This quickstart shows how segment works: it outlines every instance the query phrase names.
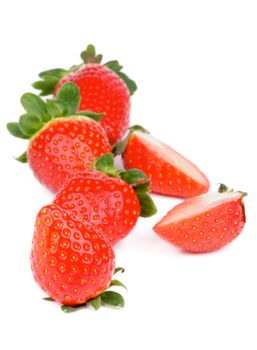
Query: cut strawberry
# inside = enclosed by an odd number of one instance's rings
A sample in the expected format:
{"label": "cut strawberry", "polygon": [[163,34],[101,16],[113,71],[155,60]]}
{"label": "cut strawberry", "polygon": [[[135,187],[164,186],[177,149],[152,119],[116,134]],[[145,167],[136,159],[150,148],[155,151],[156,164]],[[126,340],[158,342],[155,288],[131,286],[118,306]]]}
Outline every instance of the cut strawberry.
{"label": "cut strawberry", "polygon": [[189,252],[209,252],[220,248],[230,242],[240,234],[245,222],[245,216],[244,205],[242,199],[247,193],[241,192],[235,192],[232,190],[228,190],[226,186],[221,185],[218,193],[210,193],[186,200],[169,211],[163,219],[153,227],[154,231],[162,237],[177,246]]}
{"label": "cut strawberry", "polygon": [[115,153],[118,154],[123,152],[123,161],[125,169],[137,168],[145,172],[147,177],[151,179],[151,190],[156,193],[185,198],[192,197],[207,192],[209,188],[209,182],[205,175],[199,170],[197,166],[184,157],[169,146],[150,135],[146,130],[141,127],[136,126],[131,128],[128,137],[114,148]]}

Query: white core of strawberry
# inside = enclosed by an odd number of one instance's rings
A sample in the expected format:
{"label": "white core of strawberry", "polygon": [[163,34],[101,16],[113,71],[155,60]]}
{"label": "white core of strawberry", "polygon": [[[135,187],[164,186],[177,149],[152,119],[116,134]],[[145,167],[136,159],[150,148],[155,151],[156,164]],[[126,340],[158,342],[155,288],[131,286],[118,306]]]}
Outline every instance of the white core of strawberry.
{"label": "white core of strawberry", "polygon": [[169,146],[163,143],[151,135],[138,131],[134,132],[141,141],[143,143],[161,158],[165,161],[169,163],[174,167],[194,180],[198,183],[208,187],[209,182],[205,175],[191,162],[173,149]]}
{"label": "white core of strawberry", "polygon": [[157,226],[160,224],[160,226],[166,225],[168,224],[177,222],[200,214],[208,211],[223,204],[231,202],[242,198],[242,193],[238,192],[226,192],[222,193],[216,192],[211,192],[192,198],[186,200],[175,207],[170,211],[166,215]]}

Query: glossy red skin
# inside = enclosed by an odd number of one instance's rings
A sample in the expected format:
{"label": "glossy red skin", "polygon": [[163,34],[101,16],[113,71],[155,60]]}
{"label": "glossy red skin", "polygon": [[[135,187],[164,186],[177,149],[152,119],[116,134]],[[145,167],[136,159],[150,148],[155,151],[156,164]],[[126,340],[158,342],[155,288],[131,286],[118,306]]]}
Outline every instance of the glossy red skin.
{"label": "glossy red skin", "polygon": [[106,176],[101,178],[95,171],[88,172],[69,181],[57,195],[54,203],[64,209],[70,216],[76,220],[84,222],[89,222],[113,244],[128,235],[134,227],[140,214],[140,204],[134,189],[121,179],[108,177]]}
{"label": "glossy red skin", "polygon": [[[214,251],[221,248],[236,238],[242,230],[245,222],[244,206],[242,202],[242,197],[240,199],[222,204],[212,209],[195,216],[190,217],[171,224],[162,224],[162,220],[154,226],[154,230],[159,236],[185,251],[193,253],[202,253]],[[172,215],[172,209],[171,211],[164,217]]]}
{"label": "glossy red skin", "polygon": [[106,131],[109,140],[112,146],[113,145],[120,141],[126,132],[129,126],[130,102],[130,96],[129,91],[126,85],[119,76],[107,67],[97,64],[87,64],[75,72],[64,77],[58,84],[55,90],[55,94],[61,86],[67,82],[72,82],[80,89],[81,101],[79,110],[86,110],[93,111],[97,113],[104,113],[104,116],[101,118],[100,123]]}
{"label": "glossy red skin", "polygon": [[137,168],[143,171],[151,181],[150,190],[153,192],[164,195],[183,198],[193,197],[207,192],[209,188],[209,182],[207,186],[205,186],[197,182],[190,177],[171,165],[170,163],[164,161],[154,152],[145,145],[134,132],[130,137],[125,151],[122,156],[125,169]]}
{"label": "glossy red skin", "polygon": [[31,255],[31,265],[34,277],[39,286],[52,298],[60,304],[69,305],[74,305],[81,304],[96,296],[109,287],[114,270],[114,253],[109,243],[90,225],[74,221],[63,211],[55,205],[49,205],[42,208],[38,214],[36,220]]}
{"label": "glossy red skin", "polygon": [[99,157],[106,153],[111,153],[111,148],[104,130],[99,124],[94,121],[84,117],[75,119],[69,118],[61,118],[49,123],[48,127],[41,130],[31,141],[27,152],[29,165],[40,182],[54,192],[56,192],[71,178],[76,174],[90,168],[92,162],[95,157]]}

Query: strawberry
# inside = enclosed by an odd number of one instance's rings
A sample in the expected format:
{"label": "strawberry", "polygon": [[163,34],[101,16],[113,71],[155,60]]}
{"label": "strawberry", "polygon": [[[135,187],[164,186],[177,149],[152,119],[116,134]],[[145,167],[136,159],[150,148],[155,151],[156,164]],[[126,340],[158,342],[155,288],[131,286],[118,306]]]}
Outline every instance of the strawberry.
{"label": "strawberry", "polygon": [[130,127],[130,131],[127,137],[113,148],[115,154],[122,154],[123,162],[125,169],[137,168],[143,171],[151,181],[151,191],[165,195],[186,198],[195,196],[207,192],[209,188],[209,182],[205,175],[192,163],[173,149],[152,136],[143,128],[139,126]]}
{"label": "strawberry", "polygon": [[184,250],[189,252],[196,253],[208,252],[216,250],[227,244],[237,237],[241,232],[245,222],[245,212],[242,198],[247,194],[243,192],[236,192],[229,190],[225,185],[221,185],[218,193],[212,192],[188,199],[176,206],[158,223],[153,228],[158,235]]}
{"label": "strawberry", "polygon": [[48,294],[50,298],[46,298],[57,302],[63,305],[63,310],[67,312],[72,311],[89,304],[97,309],[101,306],[101,302],[118,306],[124,306],[124,301],[121,295],[117,293],[109,291],[104,291],[111,285],[122,285],[122,283],[116,280],[112,281],[112,276],[114,272],[115,257],[113,249],[110,245],[97,230],[87,223],[83,223],[72,220],[67,213],[55,205],[49,205],[42,208],[39,212],[36,219],[31,254],[31,265],[34,277],[39,286]]}
{"label": "strawberry", "polygon": [[67,83],[61,87],[55,99],[45,102],[39,97],[33,94],[28,93],[23,95],[21,99],[22,104],[26,110],[27,114],[22,115],[18,123],[8,123],[7,128],[12,135],[30,140],[27,151],[17,159],[23,162],[27,160],[35,175],[40,181],[43,184],[55,192],[59,190],[65,182],[77,173],[88,169],[94,158],[110,152],[111,150],[106,134],[103,128],[92,118],[99,119],[102,115],[86,111],[76,113],[80,102],[79,90],[73,83]]}
{"label": "strawberry", "polygon": [[95,170],[88,170],[67,182],[62,189],[56,196],[54,203],[60,207],[68,213],[72,219],[84,222],[89,222],[113,244],[128,235],[134,227],[140,215],[144,217],[148,217],[155,214],[156,208],[150,196],[147,194],[149,182],[143,172],[135,169],[130,170],[126,172],[115,168],[113,158],[111,154],[106,154],[94,162]]}
{"label": "strawberry", "polygon": [[87,110],[99,113],[105,113],[100,123],[106,131],[108,137],[111,144],[118,142],[125,134],[129,126],[130,102],[130,96],[134,93],[137,88],[135,83],[131,80],[121,71],[122,69],[118,61],[111,61],[103,65],[101,64],[102,56],[95,53],[95,49],[93,45],[88,45],[87,49],[81,53],[82,64],[75,66],[68,70],[60,69],[54,69],[40,73],[39,76],[42,80],[38,81],[33,84],[34,88],[41,90],[41,95],[56,94],[62,85],[67,82],[73,82],[80,90],[81,98],[79,110]]}

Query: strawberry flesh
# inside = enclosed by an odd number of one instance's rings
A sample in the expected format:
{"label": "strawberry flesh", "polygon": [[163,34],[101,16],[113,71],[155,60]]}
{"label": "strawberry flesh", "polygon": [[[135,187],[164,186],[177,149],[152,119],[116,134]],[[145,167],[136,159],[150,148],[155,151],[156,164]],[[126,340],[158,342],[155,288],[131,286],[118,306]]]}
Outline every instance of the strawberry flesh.
{"label": "strawberry flesh", "polygon": [[208,180],[206,177],[194,164],[167,145],[163,143],[149,134],[139,131],[134,131],[129,139],[127,147],[123,155],[123,161],[126,169],[135,168],[142,169],[151,180],[151,190],[154,192],[166,195],[184,198],[192,197],[204,193],[208,191],[210,185]]}
{"label": "strawberry flesh", "polygon": [[224,246],[238,236],[244,226],[245,220],[244,206],[242,200],[243,194],[240,192],[226,192],[222,193],[209,193],[193,198],[188,199],[171,210],[167,214],[161,221],[154,226],[154,231],[163,238],[184,250],[190,252],[208,252],[216,250]]}

